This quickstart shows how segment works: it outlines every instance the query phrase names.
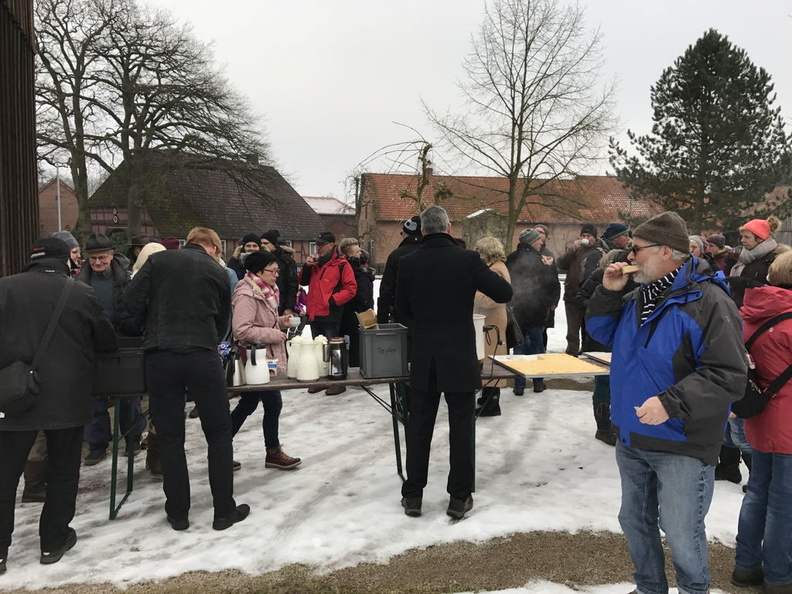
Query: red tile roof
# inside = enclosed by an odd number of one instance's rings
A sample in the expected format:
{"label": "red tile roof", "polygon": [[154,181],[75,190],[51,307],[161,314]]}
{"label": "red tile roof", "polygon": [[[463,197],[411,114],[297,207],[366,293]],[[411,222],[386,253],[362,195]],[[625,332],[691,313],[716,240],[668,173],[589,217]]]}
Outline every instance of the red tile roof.
{"label": "red tile roof", "polygon": [[[532,195],[518,218],[519,222],[571,223],[583,221],[600,222],[610,222],[629,217],[649,217],[663,210],[655,203],[645,200],[631,199],[629,192],[616,178],[605,176],[580,176],[574,179],[546,181],[542,189],[542,196]],[[430,185],[424,191],[424,205],[435,203],[434,196],[438,190],[451,191],[452,198],[436,201],[447,210],[452,221],[457,221],[476,211],[489,208],[505,214],[508,204],[508,180],[504,178],[432,176]],[[418,175],[409,175],[365,173],[363,177],[363,190],[366,196],[374,195],[378,204],[378,220],[403,220],[418,212],[416,201],[407,195],[415,195],[417,191]]]}

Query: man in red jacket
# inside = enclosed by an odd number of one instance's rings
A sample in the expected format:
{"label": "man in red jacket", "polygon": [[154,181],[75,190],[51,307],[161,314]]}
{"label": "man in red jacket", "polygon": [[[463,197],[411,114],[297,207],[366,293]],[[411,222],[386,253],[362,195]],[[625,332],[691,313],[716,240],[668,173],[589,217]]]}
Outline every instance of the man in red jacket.
{"label": "man in red jacket", "polygon": [[[328,231],[319,234],[316,239],[316,254],[309,256],[303,266],[299,276],[300,285],[308,285],[307,306],[308,316],[313,336],[323,335],[329,339],[340,335],[340,326],[344,304],[351,300],[357,294],[357,285],[352,268],[337,248],[334,234]],[[342,386],[332,386],[325,391],[329,395],[339,394],[346,389]],[[312,388],[309,392],[314,393],[320,390]]]}

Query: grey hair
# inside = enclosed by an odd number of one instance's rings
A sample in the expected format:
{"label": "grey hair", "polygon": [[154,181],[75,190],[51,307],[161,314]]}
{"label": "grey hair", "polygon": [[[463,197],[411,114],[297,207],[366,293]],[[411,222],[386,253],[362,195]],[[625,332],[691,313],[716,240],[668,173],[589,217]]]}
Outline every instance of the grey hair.
{"label": "grey hair", "polygon": [[672,260],[683,262],[689,258],[691,254],[688,252],[683,252],[672,248],[673,253],[672,254]]}
{"label": "grey hair", "polygon": [[421,214],[421,228],[424,235],[436,233],[444,233],[448,230],[449,219],[446,211],[441,206],[433,205],[425,209]]}

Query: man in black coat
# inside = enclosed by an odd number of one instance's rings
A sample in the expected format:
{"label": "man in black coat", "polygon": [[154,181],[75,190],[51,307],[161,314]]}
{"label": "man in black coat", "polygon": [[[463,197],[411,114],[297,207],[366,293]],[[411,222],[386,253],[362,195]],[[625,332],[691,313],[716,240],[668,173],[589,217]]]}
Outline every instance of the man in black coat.
{"label": "man in black coat", "polygon": [[277,283],[280,293],[279,315],[293,316],[296,299],[299,288],[298,275],[298,267],[293,258],[294,250],[287,246],[279,245],[280,234],[278,230],[268,230],[260,237],[261,248],[267,250],[273,254],[279,263],[280,272],[277,278]]}
{"label": "man in black coat", "polygon": [[[413,252],[419,248],[422,241],[420,216],[416,215],[404,222],[400,235],[404,238],[396,249],[388,256],[380,285],[380,291],[377,306],[377,320],[379,324],[389,323],[394,314],[395,290],[399,259]],[[396,323],[401,321],[395,318]]]}
{"label": "man in black coat", "polygon": [[211,229],[196,227],[188,233],[187,244],[180,250],[169,250],[152,254],[133,279],[124,295],[124,301],[134,316],[145,321],[145,366],[152,418],[159,438],[167,520],[176,531],[189,528],[190,485],[185,453],[185,393],[189,391],[198,408],[202,427],[208,446],[209,481],[213,498],[214,514],[213,529],[223,530],[248,517],[249,505],[236,505],[233,497],[232,442],[231,423],[224,372],[217,346],[227,327],[230,314],[230,288],[226,272],[215,259],[222,247],[218,235]]}
{"label": "man in black coat", "polygon": [[409,327],[411,341],[410,398],[409,417],[406,430],[407,460],[407,478],[402,487],[402,504],[408,516],[421,516],[422,490],[426,486],[432,436],[441,393],[445,394],[449,412],[450,469],[447,486],[450,497],[447,515],[460,520],[473,506],[471,494],[474,479],[473,450],[473,428],[475,404],[475,391],[481,387],[481,380],[473,321],[474,298],[476,291],[480,291],[498,303],[506,303],[512,298],[512,289],[508,282],[487,267],[477,252],[461,248],[450,235],[451,228],[446,211],[438,206],[429,206],[421,215],[423,241],[421,247],[411,254],[400,259],[396,285],[396,316]]}
{"label": "man in black coat", "polygon": [[[82,283],[73,283],[65,307],[37,370],[40,386],[38,401],[28,410],[9,417],[0,417],[0,573],[4,573],[14,525],[14,511],[17,486],[31,448],[39,430],[44,430],[48,448],[46,497],[40,521],[41,564],[56,563],[76,542],[76,533],[69,525],[75,512],[84,425],[92,419],[91,390],[94,350],[109,351],[116,348],[115,333],[93,290]],[[0,279],[0,369],[17,360],[31,363],[69,277],[70,248],[61,239],[50,237],[34,242],[31,261],[21,273]]]}

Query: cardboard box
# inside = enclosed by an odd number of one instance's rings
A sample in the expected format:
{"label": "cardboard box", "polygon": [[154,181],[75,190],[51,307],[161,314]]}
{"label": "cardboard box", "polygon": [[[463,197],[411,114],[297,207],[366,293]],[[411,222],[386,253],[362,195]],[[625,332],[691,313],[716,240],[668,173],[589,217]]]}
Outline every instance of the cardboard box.
{"label": "cardboard box", "polygon": [[363,377],[369,379],[373,378],[402,377],[409,375],[407,351],[407,327],[397,323],[383,324],[371,329],[359,328],[360,342],[360,369]]}

